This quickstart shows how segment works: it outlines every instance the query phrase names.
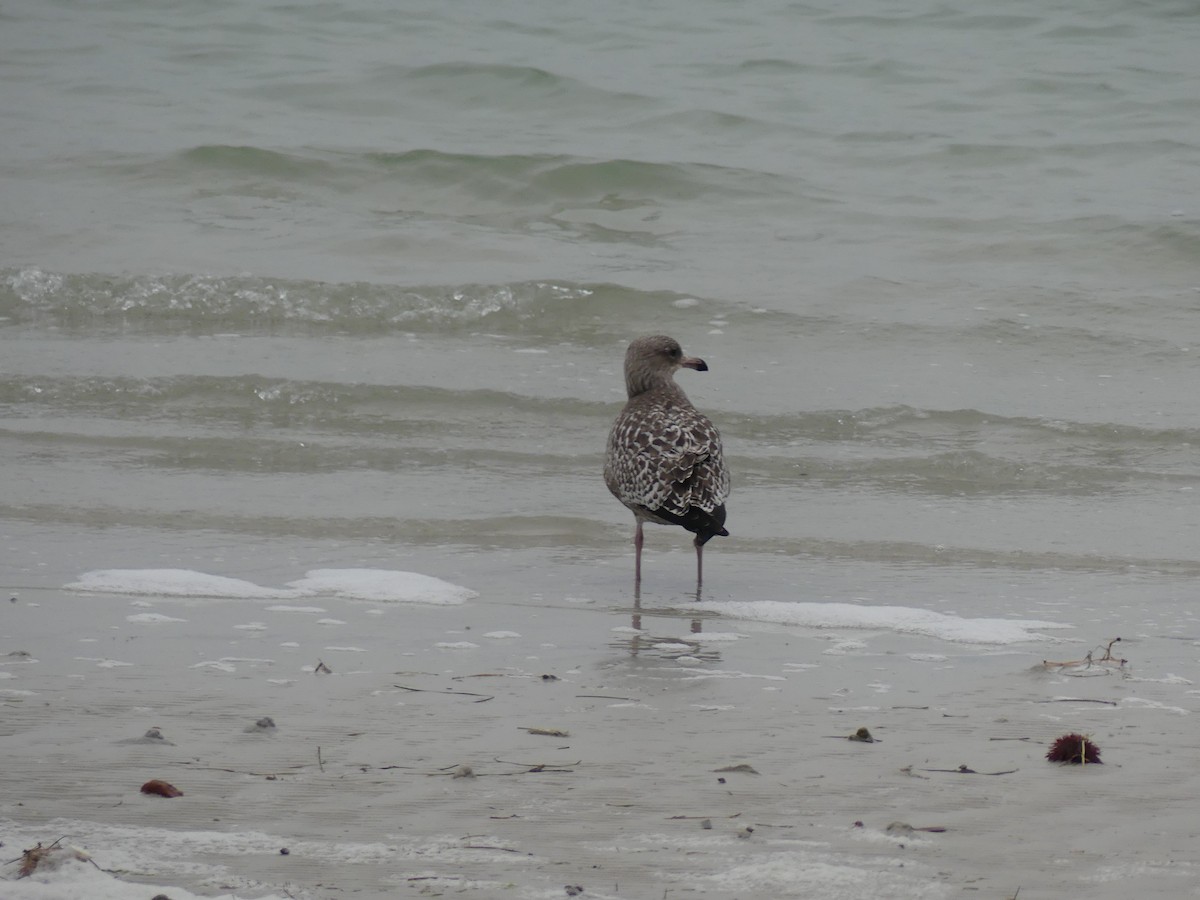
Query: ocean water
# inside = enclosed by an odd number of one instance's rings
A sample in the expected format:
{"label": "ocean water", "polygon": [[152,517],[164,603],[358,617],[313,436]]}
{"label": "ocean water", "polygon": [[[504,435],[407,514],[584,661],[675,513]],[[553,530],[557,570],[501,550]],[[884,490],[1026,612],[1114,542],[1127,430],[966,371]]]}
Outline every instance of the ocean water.
{"label": "ocean water", "polygon": [[[47,581],[88,569],[184,559],[195,547],[230,548],[229,576],[274,563],[282,582],[301,565],[420,555],[451,576],[486,574],[520,591],[569,593],[577,586],[627,598],[631,522],[598,478],[606,429],[622,398],[621,351],[633,335],[667,331],[712,367],[682,381],[723,431],[734,476],[729,538],[712,545],[711,599],[875,597],[899,584],[920,604],[1004,604],[1013,582],[1049,601],[1125,581],[1167,596],[1198,574],[1196,322],[1200,215],[1189,187],[1200,177],[1200,15],[1189,4],[1016,4],[1000,14],[941,4],[693,4],[600,11],[585,3],[515,3],[395,8],[390,4],[214,5],[8,3],[0,33],[4,141],[0,164],[0,471],[10,579],[38,583],[47,541],[67,543]],[[652,528],[648,591],[685,592],[691,551],[683,534]]]}
{"label": "ocean water", "polygon": [[[250,548],[253,560],[432,553],[441,568],[468,557],[489,574],[519,569],[524,588],[570,591],[573,582],[627,596],[630,522],[597,476],[606,429],[620,402],[623,344],[642,332],[669,332],[712,367],[683,384],[723,430],[734,475],[729,538],[712,546],[711,596],[735,598],[747,581],[774,599],[871,596],[900,573],[936,603],[944,588],[989,605],[1013,578],[1062,596],[1079,577],[1143,578],[1164,589],[1199,573],[1196,445],[1200,428],[1194,324],[1200,300],[1200,216],[1188,187],[1200,177],[1200,15],[1188,4],[1018,4],[996,14],[948,4],[691,4],[601,11],[580,2],[413,6],[361,3],[275,5],[8,3],[0,33],[4,143],[0,163],[0,467],[13,581],[29,580],[46,539],[133,533],[168,558],[199,542]],[[652,529],[649,590],[683,591],[691,552],[683,533]],[[63,571],[146,562],[100,554]]]}
{"label": "ocean water", "polygon": [[[0,8],[0,577],[5,590],[56,589],[95,569],[186,569],[278,587],[322,567],[407,569],[468,586],[485,602],[561,607],[577,597],[632,607],[632,517],[607,493],[599,473],[607,429],[624,399],[620,365],[627,340],[650,331],[671,334],[711,369],[678,377],[723,433],[733,478],[727,537],[708,544],[704,604],[841,603],[1068,624],[1083,642],[1200,635],[1191,599],[1200,570],[1200,398],[1196,341],[1200,248],[1200,8],[1186,2],[1015,2],[998,9],[944,2],[549,3],[164,3],[13,0]],[[694,553],[683,531],[650,528],[641,603],[668,610],[693,601]]]}

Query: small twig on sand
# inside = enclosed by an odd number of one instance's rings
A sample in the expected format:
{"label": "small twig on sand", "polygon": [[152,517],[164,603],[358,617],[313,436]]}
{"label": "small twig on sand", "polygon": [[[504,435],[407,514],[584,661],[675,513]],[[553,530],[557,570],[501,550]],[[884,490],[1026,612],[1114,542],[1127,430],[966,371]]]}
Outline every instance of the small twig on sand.
{"label": "small twig on sand", "polygon": [[924,768],[919,771],[943,773],[962,774],[991,775],[1001,775],[1012,774],[1018,771],[1018,769],[998,771],[994,772],[978,772],[964,765],[960,765],[957,769]]}
{"label": "small twig on sand", "polygon": [[553,769],[577,766],[582,764],[582,759],[578,760],[573,763],[559,764],[536,763],[536,764],[523,763],[514,761],[508,761],[497,757],[494,761],[501,764],[527,767],[540,770]]}
{"label": "small twig on sand", "polygon": [[462,845],[461,849],[468,849],[491,850],[520,854],[524,854],[526,852],[515,849],[492,845],[469,845]]}
{"label": "small twig on sand", "polygon": [[[298,772],[258,772],[241,770],[223,767],[201,766],[192,766],[195,770],[224,772],[255,777],[261,777],[269,779],[274,779],[284,776],[301,774]],[[291,767],[296,769],[305,768],[305,766],[299,765]],[[187,761],[183,761],[178,764],[185,765],[192,765]]]}
{"label": "small twig on sand", "polygon": [[447,694],[457,696],[478,697],[482,699],[472,701],[479,703],[488,701],[494,699],[494,695],[487,695],[463,691],[445,690],[425,689],[396,684],[393,686],[399,689],[411,692],[421,692]]}
{"label": "small twig on sand", "polygon": [[581,765],[582,760],[567,764],[548,764],[544,763],[532,764],[521,763],[494,758],[496,762],[506,765],[521,766],[521,771],[509,772],[475,773],[468,767],[457,764],[441,768],[436,771],[425,773],[431,777],[441,776],[464,777],[462,770],[467,769],[472,777],[499,777],[529,774],[554,773],[571,773],[575,770],[571,766]]}
{"label": "small twig on sand", "polygon": [[602,699],[617,700],[631,702],[641,702],[637,698],[609,695],[601,695],[579,694],[575,698],[584,699]]}
{"label": "small twig on sand", "polygon": [[323,774],[324,771],[322,757],[321,752],[321,748],[319,745],[317,748],[317,758],[319,769]]}

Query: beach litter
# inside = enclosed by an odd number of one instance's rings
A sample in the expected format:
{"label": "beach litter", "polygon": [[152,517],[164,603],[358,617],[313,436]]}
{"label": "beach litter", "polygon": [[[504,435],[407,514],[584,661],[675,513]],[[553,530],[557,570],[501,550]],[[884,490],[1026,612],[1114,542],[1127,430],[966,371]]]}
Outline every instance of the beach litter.
{"label": "beach litter", "polygon": [[1087,677],[1110,674],[1114,671],[1126,673],[1127,659],[1115,657],[1111,653],[1113,644],[1122,641],[1119,636],[1106,643],[1102,656],[1095,657],[1095,650],[1088,652],[1082,659],[1062,661],[1043,660],[1038,668],[1073,677]]}

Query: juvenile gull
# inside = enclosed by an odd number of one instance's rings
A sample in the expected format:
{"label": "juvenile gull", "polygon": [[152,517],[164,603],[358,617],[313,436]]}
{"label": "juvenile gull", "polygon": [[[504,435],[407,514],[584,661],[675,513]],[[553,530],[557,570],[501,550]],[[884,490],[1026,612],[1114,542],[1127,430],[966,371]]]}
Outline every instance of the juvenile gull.
{"label": "juvenile gull", "polygon": [[702,583],[702,546],[715,535],[727,536],[725,501],[729,494],[729,475],[723,459],[720,435],[711,421],[695,409],[674,378],[674,372],[681,367],[707,372],[709,366],[701,359],[684,356],[678,341],[666,336],[655,335],[638,338],[628,346],[624,366],[628,401],[614,423],[608,440],[604,471],[605,481],[611,493],[635,514],[635,585],[640,585],[644,522],[678,525],[695,534],[698,592]]}

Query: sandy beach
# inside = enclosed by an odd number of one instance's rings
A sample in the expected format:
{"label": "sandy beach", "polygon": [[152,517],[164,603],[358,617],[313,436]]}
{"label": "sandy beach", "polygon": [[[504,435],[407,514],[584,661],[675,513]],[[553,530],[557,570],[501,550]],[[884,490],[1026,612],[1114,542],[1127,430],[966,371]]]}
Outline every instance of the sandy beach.
{"label": "sandy beach", "polygon": [[[1077,629],[1031,628],[1022,640],[999,621],[959,620],[959,635],[994,629],[995,642],[947,639],[955,616],[919,629],[920,610],[881,612],[855,623],[848,604],[811,604],[806,624],[756,620],[736,604],[708,603],[636,610],[578,596],[524,604],[399,572],[327,569],[279,587],[178,570],[85,573],[71,588],[24,590],[1,611],[0,700],[4,703],[0,813],[4,897],[14,900],[228,897],[313,898],[424,896],[650,898],[1011,898],[1195,897],[1197,747],[1189,735],[1197,691],[1177,674],[1194,658],[1196,641],[1127,634],[1112,650],[1128,663],[1046,670],[1040,663],[1081,658],[1093,647]],[[1088,733],[1103,751],[1103,765],[1060,766],[1043,758],[1052,739],[1069,731]],[[88,854],[17,879],[22,850],[56,841]],[[147,779],[165,779],[184,793],[173,800],[138,792]],[[847,740],[865,726],[875,743]]]}

